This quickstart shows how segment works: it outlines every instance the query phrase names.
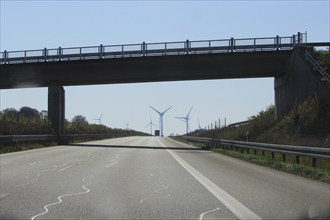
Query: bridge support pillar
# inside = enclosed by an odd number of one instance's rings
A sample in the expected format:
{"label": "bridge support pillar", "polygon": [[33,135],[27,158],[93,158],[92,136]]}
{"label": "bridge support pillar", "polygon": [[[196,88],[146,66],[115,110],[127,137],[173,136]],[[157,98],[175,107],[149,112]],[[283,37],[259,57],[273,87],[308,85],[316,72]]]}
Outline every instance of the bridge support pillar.
{"label": "bridge support pillar", "polygon": [[320,76],[320,75],[306,59],[305,55],[306,49],[298,47],[294,49],[294,50],[288,63],[288,65],[284,74],[275,78],[274,82],[275,94],[275,102],[276,118],[280,118],[286,113],[293,109],[295,105],[307,100],[310,96],[317,96],[321,100],[328,100],[330,103],[330,89]]}
{"label": "bridge support pillar", "polygon": [[55,85],[50,85],[48,88],[48,117],[51,122],[52,125],[56,134],[56,135],[60,136],[64,135],[65,131],[65,91],[63,87],[59,85],[53,84]]}

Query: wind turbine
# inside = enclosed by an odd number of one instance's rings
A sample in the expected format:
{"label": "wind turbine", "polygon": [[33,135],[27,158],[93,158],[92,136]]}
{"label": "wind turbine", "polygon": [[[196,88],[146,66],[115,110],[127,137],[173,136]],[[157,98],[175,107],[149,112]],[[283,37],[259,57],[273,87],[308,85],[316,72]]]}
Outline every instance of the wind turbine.
{"label": "wind turbine", "polygon": [[152,127],[154,126],[158,127],[156,125],[152,123],[152,119],[150,115],[150,122],[145,128],[149,127],[150,125],[151,130],[150,134],[153,135],[153,132]]}
{"label": "wind turbine", "polygon": [[170,107],[165,110],[166,111],[161,112],[157,110],[151,106],[149,104],[150,109],[151,108],[159,114],[159,124],[161,136],[163,136],[163,117],[166,112],[174,106],[172,106]]}
{"label": "wind turbine", "polygon": [[98,119],[93,119],[91,120],[95,120],[99,121],[99,124],[101,124],[101,119],[103,115],[103,111],[101,115]]}
{"label": "wind turbine", "polygon": [[187,135],[190,129],[189,126],[189,120],[192,118],[190,117],[189,116],[192,110],[193,106],[192,106],[187,115],[188,116],[182,117],[176,117],[174,118],[180,119],[186,123],[186,133]]}
{"label": "wind turbine", "polygon": [[202,130],[204,129],[200,126],[200,122],[198,117],[198,130]]}

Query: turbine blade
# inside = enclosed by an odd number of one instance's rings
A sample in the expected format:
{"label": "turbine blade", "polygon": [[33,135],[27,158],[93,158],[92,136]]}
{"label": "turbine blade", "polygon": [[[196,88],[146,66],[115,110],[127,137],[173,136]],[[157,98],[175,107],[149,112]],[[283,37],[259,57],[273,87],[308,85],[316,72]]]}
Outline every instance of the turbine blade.
{"label": "turbine blade", "polygon": [[161,115],[161,112],[160,112],[151,106],[149,104],[149,107],[153,109],[155,111],[160,115]]}
{"label": "turbine blade", "polygon": [[188,113],[186,117],[188,118],[193,108],[193,106],[192,106]]}
{"label": "turbine blade", "polygon": [[101,115],[100,118],[101,119],[104,113],[103,111]]}
{"label": "turbine blade", "polygon": [[177,119],[181,119],[185,120],[187,118],[185,117],[173,117]]}
{"label": "turbine blade", "polygon": [[165,114],[168,110],[172,108],[174,106],[172,106],[170,107],[160,114]]}

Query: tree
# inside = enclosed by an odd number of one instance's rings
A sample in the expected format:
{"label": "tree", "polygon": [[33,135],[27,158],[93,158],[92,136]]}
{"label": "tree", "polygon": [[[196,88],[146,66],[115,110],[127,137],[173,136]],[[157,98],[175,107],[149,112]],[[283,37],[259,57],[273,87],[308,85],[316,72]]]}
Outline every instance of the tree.
{"label": "tree", "polygon": [[13,118],[17,119],[20,113],[15,109],[13,108],[8,108],[4,110],[3,111],[3,117],[6,118]]}
{"label": "tree", "polygon": [[83,124],[88,124],[88,122],[85,116],[81,115],[76,115],[76,117],[75,115],[71,121],[72,123]]}
{"label": "tree", "polygon": [[41,117],[43,118],[47,118],[48,116],[48,111],[44,110],[43,109],[40,113]]}
{"label": "tree", "polygon": [[40,115],[39,111],[35,109],[28,107],[24,106],[26,107],[22,107],[20,110],[20,114],[22,117],[26,117],[30,118],[39,117]]}

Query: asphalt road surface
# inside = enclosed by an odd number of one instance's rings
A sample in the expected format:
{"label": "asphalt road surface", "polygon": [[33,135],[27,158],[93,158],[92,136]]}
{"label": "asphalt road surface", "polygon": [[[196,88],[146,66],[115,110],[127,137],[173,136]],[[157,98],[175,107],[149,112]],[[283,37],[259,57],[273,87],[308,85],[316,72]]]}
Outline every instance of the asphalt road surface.
{"label": "asphalt road surface", "polygon": [[59,146],[22,152],[1,155],[0,219],[290,219],[325,218],[329,217],[330,197],[330,185],[259,166],[177,142],[169,138],[149,137],[129,137],[89,142],[67,146]]}

